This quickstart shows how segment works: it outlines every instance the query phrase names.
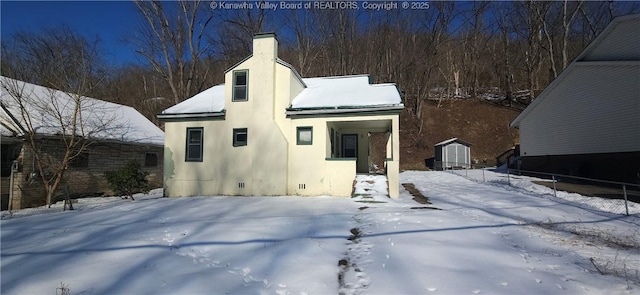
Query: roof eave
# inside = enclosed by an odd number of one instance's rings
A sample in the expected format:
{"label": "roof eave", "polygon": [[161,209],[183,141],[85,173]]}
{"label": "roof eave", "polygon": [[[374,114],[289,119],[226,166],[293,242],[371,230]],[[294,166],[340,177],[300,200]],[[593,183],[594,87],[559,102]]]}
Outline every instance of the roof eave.
{"label": "roof eave", "polygon": [[239,66],[241,64],[250,59],[253,55],[254,54],[250,54],[250,55],[241,60],[235,64],[224,71],[224,75],[225,74]]}
{"label": "roof eave", "polygon": [[400,113],[404,109],[404,105],[400,104],[401,105],[375,106],[361,106],[339,107],[329,107],[307,108],[288,108],[286,111],[287,118],[305,116],[305,117],[312,116],[325,116],[338,115],[361,114],[390,113]]}
{"label": "roof eave", "polygon": [[[104,143],[113,143],[134,145],[147,146],[164,146],[164,138],[156,140],[152,140],[153,137],[150,137],[138,140],[128,140],[111,138],[97,137],[87,137],[77,136],[76,138],[84,140],[89,140],[95,144]],[[61,140],[63,136],[60,134],[56,134],[36,133],[33,135],[35,140],[46,139]],[[28,140],[23,133],[10,136],[4,135],[0,135],[3,141],[10,139],[10,142],[15,142]]]}
{"label": "roof eave", "polygon": [[471,147],[472,145],[472,144],[468,142],[458,138],[451,138],[453,139],[446,140],[436,144],[433,146],[442,146],[447,145],[454,142],[459,143],[466,146]]}
{"label": "roof eave", "polygon": [[225,110],[218,112],[213,112],[191,113],[185,113],[165,114],[161,113],[156,115],[159,120],[166,121],[178,120],[187,119],[196,119],[219,118],[224,118],[226,113]]}
{"label": "roof eave", "polygon": [[307,86],[300,74],[297,71],[292,65],[277,57],[276,62],[288,68],[292,71],[294,75],[302,84],[304,88],[307,88]]}

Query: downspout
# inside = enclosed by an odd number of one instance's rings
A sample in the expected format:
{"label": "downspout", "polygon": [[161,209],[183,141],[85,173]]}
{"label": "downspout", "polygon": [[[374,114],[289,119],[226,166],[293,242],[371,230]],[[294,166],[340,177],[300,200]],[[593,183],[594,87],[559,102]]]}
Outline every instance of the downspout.
{"label": "downspout", "polygon": [[11,167],[10,181],[9,192],[9,196],[8,211],[11,212],[13,206],[14,178],[14,173],[18,171],[18,161],[14,160]]}

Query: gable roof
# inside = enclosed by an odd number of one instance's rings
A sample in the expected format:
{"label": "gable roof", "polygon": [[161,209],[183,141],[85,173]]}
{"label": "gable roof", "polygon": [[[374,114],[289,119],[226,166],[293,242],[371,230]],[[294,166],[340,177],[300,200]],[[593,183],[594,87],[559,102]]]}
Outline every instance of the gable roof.
{"label": "gable roof", "polygon": [[469,147],[473,144],[470,143],[465,141],[458,138],[453,138],[446,140],[439,143],[435,144],[436,147],[439,146],[447,145],[451,143],[456,142]]}
{"label": "gable roof", "polygon": [[[0,76],[1,91],[0,96],[0,131],[3,136],[25,136],[27,121],[21,115],[22,111],[18,103],[12,96],[12,92],[23,96],[22,103],[35,132],[42,135],[58,135],[69,132],[62,126],[70,126],[75,105],[74,99],[76,95],[13,79],[6,77]],[[97,139],[122,141],[122,142],[164,145],[164,132],[154,124],[132,107],[122,105],[82,96],[80,100],[81,108],[81,117],[78,122],[82,123],[84,136]],[[58,117],[64,118],[65,122],[60,123]],[[52,111],[59,112],[60,116],[51,113]]]}
{"label": "gable roof", "polygon": [[[640,65],[640,35],[637,28],[640,27],[640,14],[616,17],[578,56],[569,66],[540,93],[537,97],[510,125],[512,127],[518,127],[524,119],[535,109],[546,100],[553,96],[554,91],[559,87],[573,75],[580,76],[596,67],[600,68],[601,71],[616,72],[629,72],[629,67],[633,68],[631,75],[621,75],[619,79],[630,79],[636,82],[640,81],[640,71],[637,70]],[[581,83],[589,83],[587,79],[575,82],[576,87]],[[629,89],[628,91],[638,91],[638,89]],[[610,84],[603,87],[612,87]]]}

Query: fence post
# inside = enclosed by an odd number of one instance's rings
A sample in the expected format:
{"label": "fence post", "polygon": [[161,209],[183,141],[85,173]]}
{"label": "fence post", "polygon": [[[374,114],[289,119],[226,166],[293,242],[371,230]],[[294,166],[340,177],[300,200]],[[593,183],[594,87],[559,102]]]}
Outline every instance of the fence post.
{"label": "fence post", "polygon": [[485,168],[482,169],[483,178],[483,182],[486,182],[485,175]]}
{"label": "fence post", "polygon": [[511,186],[510,181],[510,171],[508,167],[507,168],[507,173],[508,185]]}
{"label": "fence post", "polygon": [[555,176],[555,175],[552,175],[552,179],[554,192],[554,197],[558,198],[557,197],[556,183]]}
{"label": "fence post", "polygon": [[628,206],[628,202],[626,189],[626,185],[623,185],[623,192],[625,203],[625,207],[627,217],[629,215]]}

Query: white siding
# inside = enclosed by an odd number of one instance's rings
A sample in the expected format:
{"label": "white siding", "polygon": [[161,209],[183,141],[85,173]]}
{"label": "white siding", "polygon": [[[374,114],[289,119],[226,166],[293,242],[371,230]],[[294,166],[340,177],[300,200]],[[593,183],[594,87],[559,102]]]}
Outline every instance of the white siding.
{"label": "white siding", "polygon": [[614,64],[609,63],[601,65],[592,62],[572,65],[563,74],[564,79],[556,83],[556,88],[551,90],[552,96],[536,106],[520,123],[521,153],[525,156],[559,155],[640,151],[640,63]]}
{"label": "white siding", "polygon": [[640,18],[636,15],[626,17],[626,20],[617,22],[606,28],[607,32],[602,32],[607,38],[599,38],[590,45],[578,60],[589,61],[623,61],[640,60],[640,34],[639,30],[640,26]]}

